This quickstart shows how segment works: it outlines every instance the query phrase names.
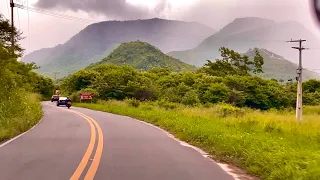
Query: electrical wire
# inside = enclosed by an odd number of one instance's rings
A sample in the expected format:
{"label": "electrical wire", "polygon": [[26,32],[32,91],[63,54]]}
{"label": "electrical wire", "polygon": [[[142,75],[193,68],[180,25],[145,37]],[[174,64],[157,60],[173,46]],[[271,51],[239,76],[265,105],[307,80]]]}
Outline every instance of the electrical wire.
{"label": "electrical wire", "polygon": [[7,7],[8,17],[11,17],[9,8],[10,4],[9,5],[8,0],[6,0],[7,4]]}
{"label": "electrical wire", "polygon": [[30,7],[29,6],[17,5],[18,8],[34,12],[43,14],[52,16],[64,19],[72,20],[81,22],[90,23],[96,22],[95,20],[89,19],[80,18],[59,13],[38,8]]}
{"label": "electrical wire", "polygon": [[[77,17],[67,15],[51,11],[41,9],[37,8],[19,5],[17,5],[18,8],[26,10],[28,9],[29,11],[38,13],[55,17],[63,19],[70,20],[78,22],[87,23],[96,23],[97,21],[90,19],[79,18]],[[155,36],[157,35],[162,36],[167,34],[166,38],[167,37],[179,38],[198,39],[205,39],[209,36],[188,36],[188,37],[170,33],[161,32],[157,32],[153,31],[154,32],[150,32]],[[235,41],[244,41],[249,42],[247,41],[256,42],[265,42],[282,43],[286,43],[286,40],[276,40],[256,39],[251,40],[245,39],[239,39],[237,40],[232,40]],[[130,30],[137,30],[133,28],[126,28],[127,32],[130,33]],[[225,39],[221,39],[219,40],[223,40]]]}
{"label": "electrical wire", "polygon": [[26,1],[27,5],[27,9],[28,21],[28,48],[30,49],[31,40],[30,31],[30,22],[29,11],[29,7],[28,9],[29,5],[29,1],[27,0]]}
{"label": "electrical wire", "polygon": [[20,19],[19,14],[18,8],[16,8],[17,12],[18,19],[19,25],[19,29],[21,29]]}

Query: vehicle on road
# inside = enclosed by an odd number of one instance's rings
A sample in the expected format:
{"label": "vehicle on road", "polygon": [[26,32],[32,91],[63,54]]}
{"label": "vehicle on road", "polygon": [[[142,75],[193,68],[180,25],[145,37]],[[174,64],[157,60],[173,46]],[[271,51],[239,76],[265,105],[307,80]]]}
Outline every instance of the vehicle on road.
{"label": "vehicle on road", "polygon": [[56,101],[60,100],[59,99],[59,95],[53,95],[51,98],[51,102]]}
{"label": "vehicle on road", "polygon": [[66,105],[68,108],[69,110],[71,106],[71,101],[67,101],[67,105]]}
{"label": "vehicle on road", "polygon": [[67,98],[68,97],[59,97],[58,101],[57,102],[57,106],[64,105],[68,106],[67,105],[67,101],[68,103]]}

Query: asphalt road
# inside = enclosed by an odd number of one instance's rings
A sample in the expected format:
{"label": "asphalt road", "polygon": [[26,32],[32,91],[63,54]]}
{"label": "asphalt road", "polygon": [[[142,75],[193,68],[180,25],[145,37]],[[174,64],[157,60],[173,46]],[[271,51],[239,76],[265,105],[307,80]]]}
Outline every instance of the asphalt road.
{"label": "asphalt road", "polygon": [[71,107],[70,111],[65,107],[56,107],[52,102],[43,102],[44,117],[40,123],[33,129],[9,143],[4,145],[0,145],[0,180],[56,180],[79,179],[114,180],[232,180],[233,178],[224,171],[215,163],[204,157],[198,152],[191,148],[183,146],[178,142],[168,136],[163,131],[131,118],[86,109]]}

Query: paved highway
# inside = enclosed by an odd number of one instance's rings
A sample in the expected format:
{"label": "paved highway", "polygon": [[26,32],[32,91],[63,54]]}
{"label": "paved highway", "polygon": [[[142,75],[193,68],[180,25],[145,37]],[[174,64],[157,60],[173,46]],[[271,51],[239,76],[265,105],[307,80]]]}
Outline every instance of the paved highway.
{"label": "paved highway", "polygon": [[8,143],[0,145],[0,180],[65,180],[69,179],[124,180],[230,180],[234,179],[224,171],[215,163],[204,157],[198,152],[191,148],[183,146],[178,142],[170,137],[162,131],[151,126],[131,118],[85,109],[72,107],[69,110],[65,107],[56,107],[52,102],[43,102],[44,117],[40,123],[30,131]]}

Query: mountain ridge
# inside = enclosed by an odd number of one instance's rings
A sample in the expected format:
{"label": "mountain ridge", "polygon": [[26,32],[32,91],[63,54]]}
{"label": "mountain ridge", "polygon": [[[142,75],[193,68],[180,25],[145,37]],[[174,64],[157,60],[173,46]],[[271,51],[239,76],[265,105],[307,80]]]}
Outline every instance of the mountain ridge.
{"label": "mountain ridge", "polygon": [[169,56],[165,54],[158,48],[146,42],[138,41],[133,41],[129,42],[123,43],[114,50],[105,58],[101,61],[91,65],[88,67],[93,67],[102,64],[128,65],[134,68],[142,71],[146,71],[150,70],[154,68],[168,68],[172,70],[177,72],[184,71],[195,71],[197,67],[184,63],[179,60]]}
{"label": "mountain ridge", "polygon": [[[225,47],[230,48],[238,52],[244,52],[248,49],[255,47],[268,49],[273,52],[284,56],[284,57],[292,62],[297,63],[298,57],[297,51],[291,48],[292,44],[285,42],[291,39],[297,39],[304,38],[308,41],[303,45],[311,47],[320,47],[320,42],[318,38],[302,25],[294,21],[275,22],[271,20],[265,19],[261,22],[257,23],[256,18],[238,18],[233,21],[216,33],[201,42],[197,47],[184,51],[175,51],[166,53],[187,63],[192,64],[197,66],[201,66],[209,59],[213,60],[219,56],[219,47]],[[313,58],[320,55],[320,54],[314,51],[307,52],[304,52],[304,62],[307,67],[312,67],[314,63],[311,62],[316,60]],[[248,28],[248,22],[253,22]],[[246,20],[246,24],[242,22]],[[238,31],[239,28],[243,31]]]}
{"label": "mountain ridge", "polygon": [[[258,74],[259,77],[270,79],[276,79],[279,81],[284,80],[282,81],[287,81],[291,79],[295,81],[295,79],[297,75],[296,71],[298,67],[298,65],[286,59],[282,56],[272,52],[266,49],[258,49],[258,50],[260,54],[264,59],[264,64],[262,67],[264,73]],[[303,70],[303,80],[316,79],[320,79],[320,74],[317,73],[312,71],[307,70]],[[255,53],[254,49],[249,49],[248,51],[243,54],[246,55],[251,59],[253,59],[255,55]]]}
{"label": "mountain ridge", "polygon": [[99,61],[105,57],[120,44],[124,42],[139,40],[147,42],[160,48],[161,50],[166,52],[174,50],[189,49],[196,46],[204,39],[216,31],[211,28],[199,23],[160,19],[158,18],[152,18],[154,19],[122,21],[107,21],[96,23],[89,25],[69,39],[66,43],[54,47],[36,51],[27,55],[22,58],[24,62],[34,62],[41,67],[36,72],[52,77],[54,71],[59,71],[59,77],[62,77],[85,67],[91,64]]}

